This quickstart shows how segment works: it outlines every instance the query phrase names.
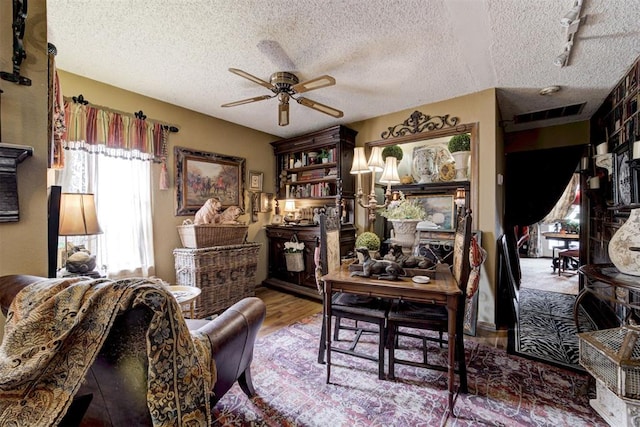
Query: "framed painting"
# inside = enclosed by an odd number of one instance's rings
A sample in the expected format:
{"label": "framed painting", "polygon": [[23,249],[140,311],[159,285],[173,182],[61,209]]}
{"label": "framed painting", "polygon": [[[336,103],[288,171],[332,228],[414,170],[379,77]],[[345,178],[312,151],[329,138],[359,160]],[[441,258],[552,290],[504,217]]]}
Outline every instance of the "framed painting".
{"label": "framed painting", "polygon": [[629,163],[630,156],[628,142],[616,148],[614,155],[614,168],[613,183],[614,203],[618,206],[627,206],[631,204],[633,191],[632,185],[631,170]]}
{"label": "framed painting", "polygon": [[237,206],[244,210],[245,164],[245,159],[221,154],[193,150],[181,147],[174,147],[176,171],[175,175],[176,189],[176,198],[177,204],[176,215],[194,215],[209,198],[217,198],[221,202],[223,209],[232,206]]}
{"label": "framed painting", "polygon": [[262,192],[263,188],[263,178],[264,174],[262,172],[250,171],[249,172],[249,190],[252,191],[258,192]]}
{"label": "framed painting", "polygon": [[433,222],[443,230],[453,230],[454,226],[455,210],[454,195],[450,194],[439,194],[435,195],[408,195],[406,199],[415,200],[423,206],[427,214],[426,220]]}

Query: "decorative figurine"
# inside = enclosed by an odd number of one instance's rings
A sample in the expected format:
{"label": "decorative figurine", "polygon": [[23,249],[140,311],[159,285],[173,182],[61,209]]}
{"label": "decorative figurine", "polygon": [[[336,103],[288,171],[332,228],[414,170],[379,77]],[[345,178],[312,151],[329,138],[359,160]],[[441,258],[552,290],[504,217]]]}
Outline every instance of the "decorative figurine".
{"label": "decorative figurine", "polygon": [[362,264],[362,271],[355,271],[351,272],[351,276],[371,277],[373,275],[377,275],[378,279],[391,280],[397,280],[398,276],[405,276],[406,274],[403,268],[399,266],[397,262],[386,260],[375,260],[370,257],[368,248],[361,247],[355,250],[363,255],[364,261]]}

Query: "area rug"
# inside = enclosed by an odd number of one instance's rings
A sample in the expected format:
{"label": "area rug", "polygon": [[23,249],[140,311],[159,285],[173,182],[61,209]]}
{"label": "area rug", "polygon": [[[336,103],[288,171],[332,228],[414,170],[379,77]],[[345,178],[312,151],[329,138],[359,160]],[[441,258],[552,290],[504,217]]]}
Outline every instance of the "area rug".
{"label": "area rug", "polygon": [[[261,338],[256,343],[252,372],[256,395],[249,400],[236,385],[224,396],[213,410],[216,425],[229,426],[475,426],[607,426],[589,405],[590,388],[588,376],[507,354],[503,351],[469,341],[465,342],[468,370],[469,393],[456,395],[455,417],[448,417],[446,373],[407,366],[396,366],[396,381],[378,380],[376,362],[333,353],[331,384],[326,384],[326,366],[317,363],[318,342],[321,318],[317,315]],[[435,342],[430,349],[430,362],[444,362],[447,349],[439,349]],[[377,343],[373,337],[367,337],[361,350],[377,353]],[[400,352],[415,350],[416,343],[400,340]]]}
{"label": "area rug", "polygon": [[[525,288],[521,288],[519,296],[519,321],[515,344],[515,350],[517,354],[563,367],[584,372],[584,368],[579,365],[579,352],[577,332],[573,316],[573,307],[576,296],[571,295]],[[579,315],[579,321],[581,325],[581,331],[593,330],[587,318],[581,311]]]}

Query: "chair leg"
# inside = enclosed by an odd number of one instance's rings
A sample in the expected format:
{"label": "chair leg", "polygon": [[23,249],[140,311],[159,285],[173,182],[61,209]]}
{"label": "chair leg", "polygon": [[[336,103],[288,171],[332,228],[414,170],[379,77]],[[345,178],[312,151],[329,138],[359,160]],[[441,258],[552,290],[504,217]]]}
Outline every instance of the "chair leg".
{"label": "chair leg", "polygon": [[460,393],[468,393],[467,371],[466,368],[466,359],[464,345],[464,340],[462,336],[462,330],[456,337],[456,358],[458,365],[459,376],[460,382]]}
{"label": "chair leg", "polygon": [[243,392],[249,397],[255,396],[255,390],[252,382],[252,378],[250,370],[250,367],[247,367],[245,371],[239,376],[238,382]]}
{"label": "chair leg", "polygon": [[326,338],[325,320],[324,316],[323,316],[319,346],[318,357],[318,363],[321,364],[325,364]]}
{"label": "chair leg", "polygon": [[335,318],[335,322],[333,338],[334,341],[339,341],[339,332],[341,325],[341,317],[337,316]]}
{"label": "chair leg", "polygon": [[385,376],[384,371],[384,361],[385,337],[386,333],[385,332],[384,320],[379,323],[379,352],[378,357],[379,367],[379,371],[378,375],[380,380],[383,380]]}
{"label": "chair leg", "polygon": [[396,329],[396,325],[387,325],[387,344],[389,355],[389,367],[388,378],[392,380],[395,379],[395,374],[394,370],[395,366],[395,348],[397,344]]}

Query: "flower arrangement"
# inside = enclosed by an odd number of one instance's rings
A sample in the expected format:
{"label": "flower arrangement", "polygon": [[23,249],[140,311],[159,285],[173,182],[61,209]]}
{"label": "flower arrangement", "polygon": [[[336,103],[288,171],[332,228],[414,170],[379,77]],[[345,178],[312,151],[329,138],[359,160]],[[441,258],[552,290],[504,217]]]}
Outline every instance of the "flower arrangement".
{"label": "flower arrangement", "polygon": [[289,241],[291,242],[285,242],[284,245],[285,249],[284,252],[287,253],[299,253],[304,251],[304,242],[295,242]]}
{"label": "flower arrangement", "polygon": [[403,192],[399,192],[399,199],[391,202],[387,208],[382,208],[378,210],[378,214],[390,220],[415,219],[423,220],[426,216],[426,212],[423,206],[416,200],[407,200]]}

